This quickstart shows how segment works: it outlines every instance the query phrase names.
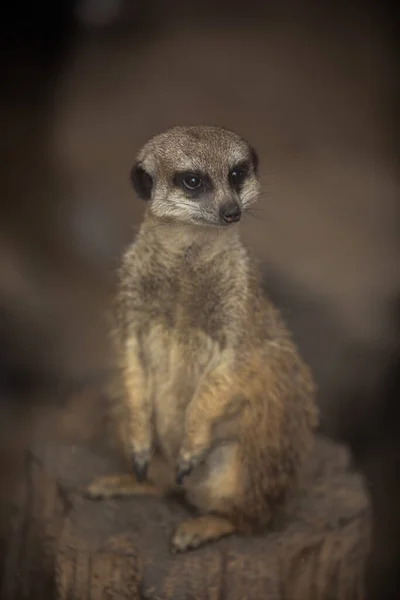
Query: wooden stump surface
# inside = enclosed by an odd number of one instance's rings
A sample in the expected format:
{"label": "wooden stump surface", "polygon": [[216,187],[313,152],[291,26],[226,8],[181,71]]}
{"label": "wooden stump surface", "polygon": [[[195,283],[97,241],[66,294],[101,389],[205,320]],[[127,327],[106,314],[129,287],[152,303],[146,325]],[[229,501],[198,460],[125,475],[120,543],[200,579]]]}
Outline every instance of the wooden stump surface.
{"label": "wooden stump surface", "polygon": [[169,554],[169,540],[176,524],[187,515],[186,509],[176,501],[146,497],[95,502],[85,499],[76,490],[97,475],[115,472],[124,468],[119,458],[105,442],[107,428],[106,403],[100,392],[94,389],[85,391],[69,399],[64,409],[47,413],[39,421],[18,495],[9,502],[8,547],[1,569],[0,598],[10,600],[58,598],[62,600],[129,600],[145,598],[151,600],[282,600],[363,599],[362,583],[369,536],[369,507],[361,478],[351,470],[347,450],[321,437],[317,437],[302,488],[290,504],[286,520],[281,530],[250,538],[232,536],[193,552],[181,555]]}

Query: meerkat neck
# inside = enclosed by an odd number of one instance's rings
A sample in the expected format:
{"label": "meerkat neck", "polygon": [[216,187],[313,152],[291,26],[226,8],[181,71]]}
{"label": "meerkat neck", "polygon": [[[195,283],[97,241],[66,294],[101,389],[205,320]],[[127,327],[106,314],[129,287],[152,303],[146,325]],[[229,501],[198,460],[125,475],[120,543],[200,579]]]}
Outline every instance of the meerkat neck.
{"label": "meerkat neck", "polygon": [[172,253],[179,253],[184,252],[188,248],[197,245],[206,249],[215,251],[219,248],[225,251],[228,247],[237,246],[240,242],[239,229],[237,224],[219,228],[184,224],[180,222],[168,221],[157,218],[147,212],[141,227],[141,233],[146,235],[146,238],[152,237],[156,242],[167,250]]}

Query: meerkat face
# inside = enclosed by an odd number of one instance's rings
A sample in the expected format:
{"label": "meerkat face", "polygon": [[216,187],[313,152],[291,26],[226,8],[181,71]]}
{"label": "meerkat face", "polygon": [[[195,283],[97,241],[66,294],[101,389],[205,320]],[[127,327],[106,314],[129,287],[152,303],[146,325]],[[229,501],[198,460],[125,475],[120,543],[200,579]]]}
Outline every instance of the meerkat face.
{"label": "meerkat face", "polygon": [[256,202],[259,194],[258,161],[256,153],[243,138],[231,131],[217,127],[207,126],[193,126],[191,127],[175,127],[153,138],[141,149],[131,173],[132,182],[138,196],[142,199],[148,201],[151,214],[162,219],[206,226],[222,227],[238,222],[245,211]]}

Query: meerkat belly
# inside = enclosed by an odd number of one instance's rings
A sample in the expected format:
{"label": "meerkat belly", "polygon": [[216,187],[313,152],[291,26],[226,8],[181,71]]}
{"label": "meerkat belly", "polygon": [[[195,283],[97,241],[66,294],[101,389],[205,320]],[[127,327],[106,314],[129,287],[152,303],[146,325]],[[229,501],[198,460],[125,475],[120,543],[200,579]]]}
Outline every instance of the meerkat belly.
{"label": "meerkat belly", "polygon": [[218,360],[219,351],[218,346],[203,330],[190,330],[180,331],[160,324],[152,326],[145,343],[146,348],[145,353],[148,366],[148,381],[149,391],[153,404],[154,425],[156,437],[160,449],[167,459],[174,461],[179,450],[183,436],[184,416],[185,410],[192,398],[205,372],[214,361]]}

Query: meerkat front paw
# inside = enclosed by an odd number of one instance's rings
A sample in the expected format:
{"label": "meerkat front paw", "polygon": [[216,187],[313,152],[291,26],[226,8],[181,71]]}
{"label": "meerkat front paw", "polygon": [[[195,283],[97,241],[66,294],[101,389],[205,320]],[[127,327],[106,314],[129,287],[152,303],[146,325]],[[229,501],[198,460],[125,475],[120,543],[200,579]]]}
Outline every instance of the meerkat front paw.
{"label": "meerkat front paw", "polygon": [[194,468],[201,463],[204,459],[208,452],[208,448],[200,448],[198,449],[189,451],[184,449],[180,451],[177,463],[175,477],[176,475],[176,484],[181,485],[186,477],[190,475]]}
{"label": "meerkat front paw", "polygon": [[150,462],[152,451],[148,448],[144,449],[138,450],[133,450],[132,456],[132,460],[133,470],[135,475],[138,482],[143,482],[147,479],[149,462]]}
{"label": "meerkat front paw", "polygon": [[138,421],[131,425],[130,434],[130,440],[132,463],[133,471],[138,482],[143,482],[147,480],[149,464],[153,453],[153,441],[151,428],[149,424]]}
{"label": "meerkat front paw", "polygon": [[176,482],[178,485],[182,483],[185,478],[193,471],[193,469],[203,461],[209,452],[212,443],[209,430],[203,426],[203,427],[198,426],[196,430],[191,429],[185,433],[182,445],[178,457],[176,469]]}

